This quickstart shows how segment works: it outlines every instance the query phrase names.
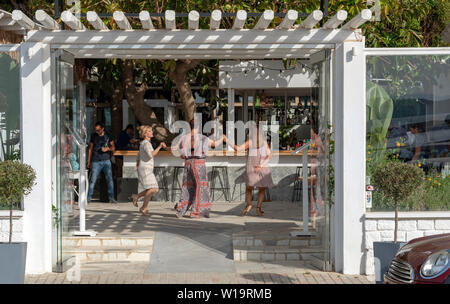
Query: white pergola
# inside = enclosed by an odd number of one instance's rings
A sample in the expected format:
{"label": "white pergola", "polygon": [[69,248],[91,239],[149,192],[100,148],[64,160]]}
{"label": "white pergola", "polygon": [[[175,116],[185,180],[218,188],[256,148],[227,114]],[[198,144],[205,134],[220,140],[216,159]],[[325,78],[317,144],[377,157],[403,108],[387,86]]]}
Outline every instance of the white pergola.
{"label": "white pergola", "polygon": [[335,206],[332,224],[331,252],[336,271],[351,274],[361,273],[363,261],[363,224],[365,189],[365,74],[364,39],[359,28],[363,23],[371,20],[372,12],[369,8],[364,10],[347,22],[347,12],[341,11],[330,17],[318,28],[324,14],[317,9],[298,25],[294,25],[298,18],[298,11],[289,10],[280,23],[271,28],[275,12],[268,10],[262,13],[253,29],[246,28],[247,13],[239,10],[235,15],[233,26],[229,29],[220,29],[222,14],[218,9],[207,16],[210,20],[208,29],[199,29],[200,12],[192,11],[188,14],[188,29],[176,29],[176,12],[168,10],[163,14],[165,29],[155,29],[149,12],[143,11],[138,14],[142,29],[133,29],[128,15],[118,11],[112,14],[119,30],[108,29],[96,12],[87,12],[85,25],[69,11],[61,13],[61,20],[69,29],[61,29],[63,25],[41,10],[35,12],[36,23],[19,10],[11,14],[0,10],[0,30],[12,30],[24,34],[24,41],[20,44],[21,61],[22,159],[37,171],[37,184],[30,195],[24,200],[24,240],[28,242],[27,273],[37,273],[51,271],[52,179],[52,148],[56,144],[55,131],[52,127],[52,106],[55,101],[52,88],[53,71],[51,49],[63,49],[80,58],[171,59],[245,59],[292,58],[309,58],[323,49],[331,49],[331,80],[330,95],[333,102],[332,118],[336,141],[335,146]]}
{"label": "white pergola", "polygon": [[52,48],[66,49],[78,58],[178,59],[213,59],[217,58],[234,59],[299,58],[304,58],[324,48],[334,48],[336,44],[346,41],[362,41],[362,35],[358,27],[372,18],[371,9],[364,9],[356,16],[344,24],[348,12],[341,10],[327,20],[321,28],[315,28],[324,16],[320,10],[313,11],[301,24],[294,24],[298,18],[298,11],[289,10],[280,23],[273,28],[269,28],[274,18],[274,13],[271,9],[263,12],[253,29],[244,28],[248,13],[243,10],[237,12],[231,29],[220,29],[222,11],[214,10],[210,15],[210,25],[208,29],[199,29],[200,12],[192,11],[188,14],[188,29],[176,29],[176,13],[170,9],[164,12],[165,29],[155,29],[148,11],[141,11],[138,16],[142,29],[133,29],[128,17],[121,11],[114,12],[113,18],[120,30],[110,30],[95,11],[87,12],[86,19],[91,28],[86,26],[68,10],[61,13],[61,20],[70,30],[62,30],[62,25],[42,10],[36,11],[35,18],[39,23],[35,22],[17,9],[11,14],[0,10],[0,29],[26,32],[25,41],[50,44]]}

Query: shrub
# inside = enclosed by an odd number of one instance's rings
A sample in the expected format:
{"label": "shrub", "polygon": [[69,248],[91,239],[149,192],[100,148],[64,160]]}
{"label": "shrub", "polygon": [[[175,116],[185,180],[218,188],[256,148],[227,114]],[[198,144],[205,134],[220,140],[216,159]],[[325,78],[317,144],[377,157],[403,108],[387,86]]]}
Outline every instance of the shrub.
{"label": "shrub", "polygon": [[30,165],[23,164],[18,161],[13,161],[10,160],[6,161],[0,162],[0,205],[10,205],[10,224],[9,241],[11,244],[12,238],[12,212],[14,204],[21,201],[22,197],[29,194],[31,192],[36,176],[34,169]]}
{"label": "shrub", "polygon": [[386,163],[382,163],[376,167],[373,176],[373,181],[377,190],[387,199],[394,201],[395,214],[394,242],[397,242],[398,214],[398,204],[405,201],[418,189],[422,187],[425,179],[425,174],[419,167],[409,164],[401,162],[390,162]]}

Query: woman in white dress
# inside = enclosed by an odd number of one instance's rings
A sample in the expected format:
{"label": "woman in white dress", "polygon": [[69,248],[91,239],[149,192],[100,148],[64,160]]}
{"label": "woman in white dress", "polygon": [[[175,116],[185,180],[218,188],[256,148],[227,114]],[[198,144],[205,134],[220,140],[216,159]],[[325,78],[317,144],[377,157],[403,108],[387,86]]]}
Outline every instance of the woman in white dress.
{"label": "woman in white dress", "polygon": [[148,204],[151,198],[159,189],[156,178],[153,172],[154,166],[154,156],[156,156],[162,147],[166,148],[165,143],[161,142],[159,146],[154,150],[149,140],[153,137],[152,126],[144,125],[138,128],[142,140],[137,158],[137,166],[139,186],[138,187],[138,194],[133,194],[132,197],[134,206],[138,207],[138,201],[140,197],[144,197],[144,201],[143,206],[138,210],[144,215],[148,216],[150,215],[147,209]]}

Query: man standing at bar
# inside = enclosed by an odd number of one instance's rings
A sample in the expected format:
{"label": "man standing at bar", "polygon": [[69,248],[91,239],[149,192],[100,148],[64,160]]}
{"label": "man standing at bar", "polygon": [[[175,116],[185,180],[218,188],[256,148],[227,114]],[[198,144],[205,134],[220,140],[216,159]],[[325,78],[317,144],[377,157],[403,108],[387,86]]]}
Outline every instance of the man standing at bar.
{"label": "man standing at bar", "polygon": [[114,186],[112,174],[111,155],[115,151],[115,147],[113,139],[105,130],[104,126],[101,122],[97,122],[95,126],[95,132],[91,136],[89,147],[87,168],[91,168],[92,172],[89,184],[88,197],[88,202],[91,201],[96,181],[101,171],[104,172],[107,184],[109,200],[110,203],[117,203],[114,197]]}

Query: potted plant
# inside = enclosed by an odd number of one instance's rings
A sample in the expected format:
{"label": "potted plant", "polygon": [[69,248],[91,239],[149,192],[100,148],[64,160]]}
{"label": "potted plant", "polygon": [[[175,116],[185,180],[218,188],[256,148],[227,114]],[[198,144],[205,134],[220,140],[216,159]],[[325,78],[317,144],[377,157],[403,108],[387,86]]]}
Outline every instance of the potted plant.
{"label": "potted plant", "polygon": [[0,204],[9,207],[9,242],[0,242],[0,284],[13,284],[24,283],[26,256],[26,242],[12,242],[13,226],[13,214],[14,204],[21,201],[23,197],[31,192],[36,177],[35,172],[31,166],[23,164],[18,161],[7,161],[0,162]]}
{"label": "potted plant", "polygon": [[379,262],[379,265],[375,265],[375,274],[377,279],[377,283],[383,282],[383,276],[387,271],[390,263],[398,251],[406,242],[397,242],[398,222],[398,209],[399,203],[406,201],[412,194],[417,189],[423,185],[425,176],[423,171],[418,166],[397,161],[393,162],[383,162],[375,168],[373,175],[373,181],[377,190],[386,198],[391,200],[394,204],[395,211],[394,220],[394,241],[386,242],[374,242],[373,245],[375,261]]}

